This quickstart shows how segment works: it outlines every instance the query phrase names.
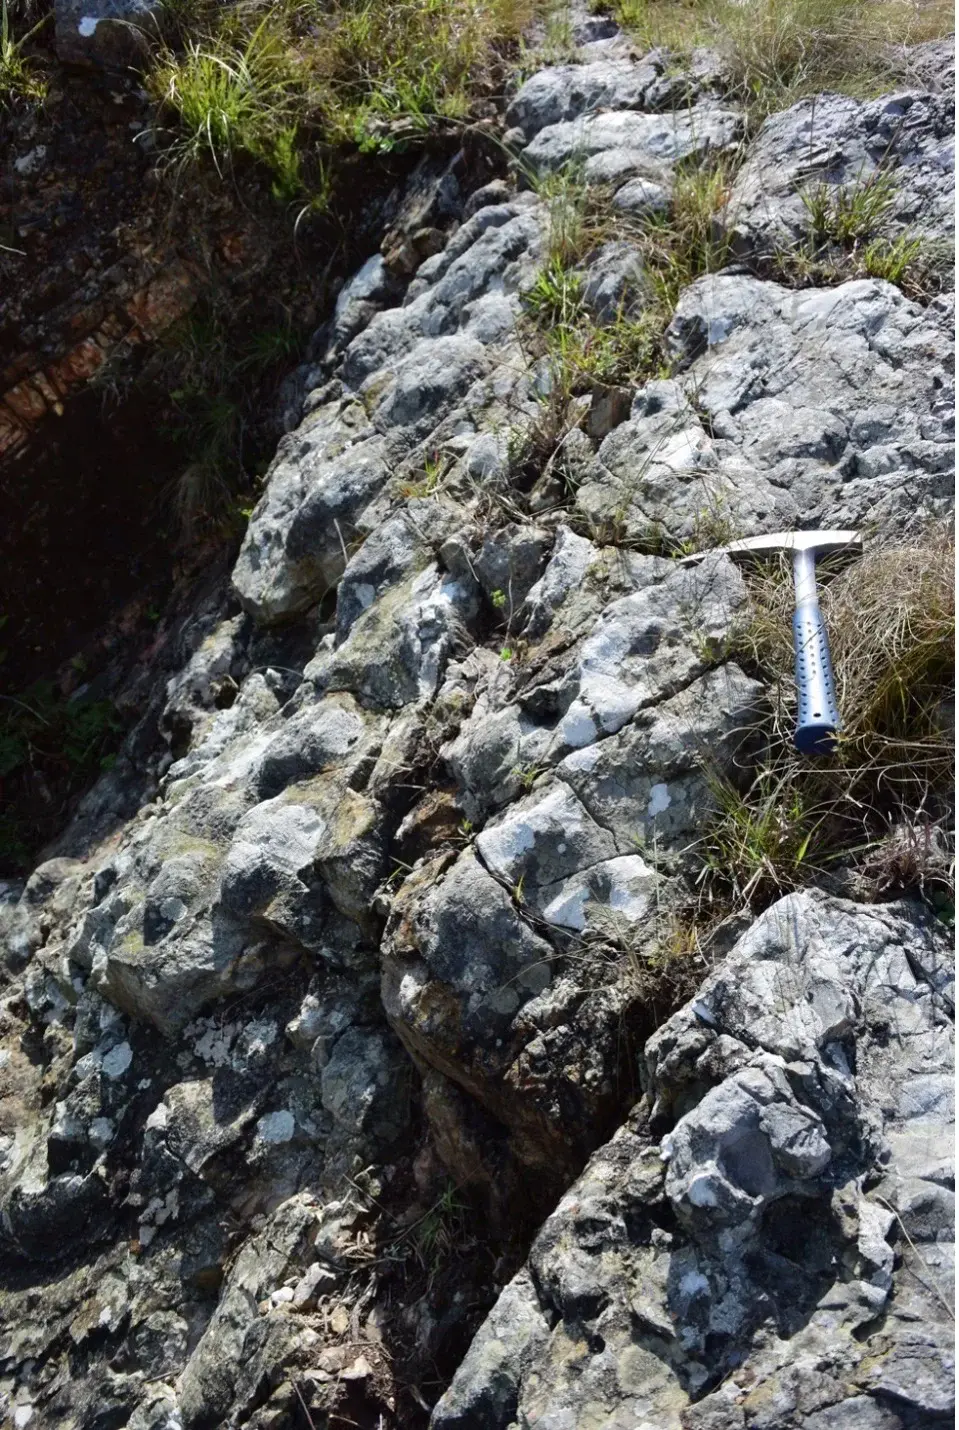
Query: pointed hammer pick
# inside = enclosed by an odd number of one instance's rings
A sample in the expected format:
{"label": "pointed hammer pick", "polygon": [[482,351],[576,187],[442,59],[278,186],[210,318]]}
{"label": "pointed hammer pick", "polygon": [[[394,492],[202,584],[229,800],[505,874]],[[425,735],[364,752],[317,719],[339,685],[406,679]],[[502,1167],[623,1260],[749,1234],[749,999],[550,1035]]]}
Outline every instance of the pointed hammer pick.
{"label": "pointed hammer pick", "polygon": [[[808,531],[782,532],[743,539],[715,549],[738,561],[753,560],[786,552],[792,552],[795,590],[795,609],[793,624],[796,678],[799,704],[794,744],[803,755],[827,755],[833,752],[841,725],[826,629],[819,604],[816,580],[816,560],[827,555],[861,553],[862,539],[857,531],[813,530]],[[683,559],[680,564],[691,564],[702,560],[710,552],[703,552]]]}

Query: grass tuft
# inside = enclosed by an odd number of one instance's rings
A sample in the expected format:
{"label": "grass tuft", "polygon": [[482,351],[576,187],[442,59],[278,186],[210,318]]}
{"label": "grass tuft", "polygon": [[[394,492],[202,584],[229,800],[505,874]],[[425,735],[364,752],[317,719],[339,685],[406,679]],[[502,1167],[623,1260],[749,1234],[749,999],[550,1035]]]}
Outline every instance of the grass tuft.
{"label": "grass tuft", "polygon": [[809,218],[808,232],[799,242],[777,248],[768,259],[759,258],[759,268],[777,281],[798,286],[829,286],[855,278],[874,277],[897,284],[907,296],[921,302],[930,301],[948,282],[953,255],[951,243],[892,231],[897,185],[893,171],[880,168],[845,185],[832,185],[821,181],[804,189],[800,195]]}
{"label": "grass tuft", "polygon": [[[548,259],[522,298],[551,369],[553,387],[571,397],[599,386],[637,385],[664,372],[663,337],[683,289],[697,278],[726,266],[731,252],[722,217],[728,198],[734,162],[726,159],[682,169],[676,178],[670,213],[638,221],[615,214],[602,193],[586,188],[575,167],[549,179],[541,190],[548,203]],[[610,239],[626,239],[636,251],[638,282],[613,317],[598,322],[585,300],[586,275],[582,260]]]}
{"label": "grass tuft", "polygon": [[951,815],[954,768],[953,703],[955,660],[954,542],[949,534],[936,529],[925,541],[873,550],[827,583],[821,593],[844,727],[836,756],[826,762],[803,760],[791,747],[796,710],[791,622],[793,604],[792,577],[786,564],[752,580],[750,617],[737,638],[738,657],[770,682],[777,696],[764,760],[748,787],[714,781],[716,819],[700,845],[705,883],[727,890],[736,901],[756,909],[783,892],[845,869],[857,897],[878,897],[891,891],[921,893],[938,908],[952,906]]}
{"label": "grass tuft", "polygon": [[14,37],[9,0],[0,0],[0,107],[12,108],[17,102],[36,105],[42,103],[47,93],[47,84],[29,56],[24,53],[24,48],[32,37],[48,19],[47,14],[27,32],[18,38]]}
{"label": "grass tuft", "polygon": [[494,89],[502,47],[513,44],[533,14],[535,0],[401,0],[338,0],[322,5],[316,0],[280,0],[264,13],[262,5],[233,4],[218,8],[200,0],[174,0],[168,14],[172,33],[161,41],[147,85],[162,112],[176,117],[167,151],[167,162],[177,168],[209,158],[221,175],[242,155],[266,165],[273,175],[275,196],[284,202],[330,194],[327,160],[314,175],[316,145],[357,147],[362,152],[388,152],[431,130],[437,123],[465,122],[477,98]]}

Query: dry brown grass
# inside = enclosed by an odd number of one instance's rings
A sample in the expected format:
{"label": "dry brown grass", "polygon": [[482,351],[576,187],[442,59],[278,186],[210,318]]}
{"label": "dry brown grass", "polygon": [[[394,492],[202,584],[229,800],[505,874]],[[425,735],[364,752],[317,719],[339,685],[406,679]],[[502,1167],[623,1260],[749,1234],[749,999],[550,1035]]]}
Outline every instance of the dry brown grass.
{"label": "dry brown grass", "polygon": [[786,563],[752,580],[750,617],[738,635],[738,657],[764,675],[775,694],[764,759],[745,791],[719,779],[714,783],[718,817],[701,844],[707,882],[725,883],[738,901],[755,905],[840,868],[857,871],[861,896],[914,890],[941,904],[951,901],[954,750],[953,721],[955,654],[954,542],[950,533],[936,528],[923,541],[875,546],[860,560],[822,584],[821,602],[829,633],[838,697],[844,723],[836,756],[825,762],[802,759],[791,746],[796,713],[791,622],[793,599],[791,574]]}
{"label": "dry brown grass", "polygon": [[827,89],[863,96],[877,93],[894,82],[907,46],[953,32],[955,10],[944,0],[807,0],[616,0],[615,13],[643,46],[663,45],[681,54],[700,44],[717,48],[727,61],[733,85],[759,115],[786,107],[804,95]]}

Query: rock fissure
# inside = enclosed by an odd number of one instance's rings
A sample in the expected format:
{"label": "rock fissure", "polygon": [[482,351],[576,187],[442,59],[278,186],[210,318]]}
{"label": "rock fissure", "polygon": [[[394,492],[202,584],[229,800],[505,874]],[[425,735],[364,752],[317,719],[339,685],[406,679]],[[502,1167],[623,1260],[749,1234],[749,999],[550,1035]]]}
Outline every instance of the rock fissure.
{"label": "rock fissure", "polygon": [[[689,568],[661,555],[797,525],[864,526],[888,543],[916,542],[948,513],[950,295],[919,303],[875,273],[758,277],[774,251],[806,252],[811,177],[838,207],[894,155],[898,186],[883,210],[892,239],[945,234],[948,101],[930,87],[863,101],[834,93],[799,101],[751,131],[719,54],[638,53],[611,19],[572,12],[572,56],[514,83],[505,117],[511,176],[451,198],[449,162],[417,175],[410,211],[444,210],[444,228],[397,233],[347,282],[289,387],[291,411],[231,573],[184,622],[154,700],[162,757],[141,728],[39,868],[0,898],[5,987],[0,1006],[0,1410],[12,1423],[78,1430],[281,1430],[343,1423],[388,1430],[917,1430],[951,1415],[952,1327],[943,1298],[952,1276],[952,965],[944,926],[920,897],[868,903],[804,884],[801,854],[782,886],[706,934],[696,852],[726,791],[767,867],[777,849],[754,801],[781,694],[761,660],[729,658],[753,599],[738,567],[718,552]],[[675,222],[679,178],[740,149],[722,212],[735,262],[683,286],[661,341],[669,373],[634,380],[603,430],[593,380],[573,371],[558,433],[544,443],[560,378],[531,335],[531,293],[555,260],[557,204],[572,170],[580,201],[636,221],[566,265],[597,305],[597,335],[624,318],[646,223]],[[153,787],[148,802],[124,784],[139,759]]]}

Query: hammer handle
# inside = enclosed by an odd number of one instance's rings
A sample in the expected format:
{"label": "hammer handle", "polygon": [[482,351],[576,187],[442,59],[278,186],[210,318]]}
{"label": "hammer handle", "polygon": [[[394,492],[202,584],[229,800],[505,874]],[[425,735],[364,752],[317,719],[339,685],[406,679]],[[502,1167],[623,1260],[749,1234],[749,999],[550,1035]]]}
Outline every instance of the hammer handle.
{"label": "hammer handle", "polygon": [[811,550],[794,553],[794,573],[797,601],[793,624],[796,677],[799,706],[794,742],[800,753],[808,755],[828,755],[834,750],[836,733],[841,729],[826,628],[819,605],[815,577],[815,555]]}

